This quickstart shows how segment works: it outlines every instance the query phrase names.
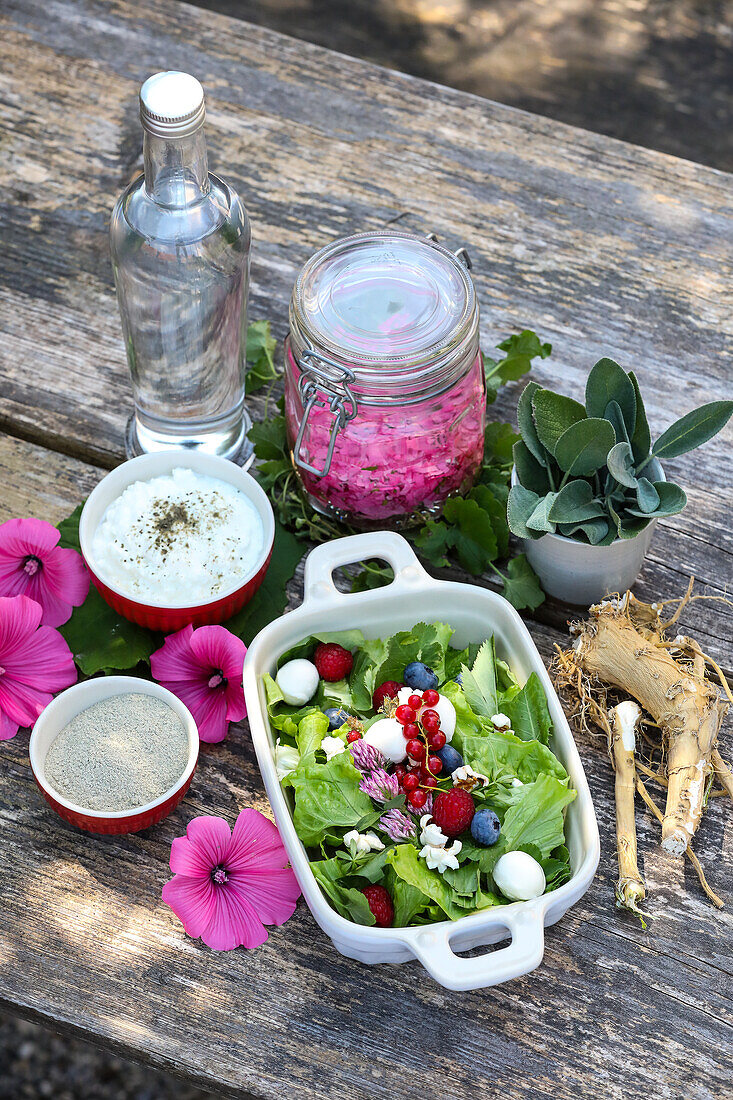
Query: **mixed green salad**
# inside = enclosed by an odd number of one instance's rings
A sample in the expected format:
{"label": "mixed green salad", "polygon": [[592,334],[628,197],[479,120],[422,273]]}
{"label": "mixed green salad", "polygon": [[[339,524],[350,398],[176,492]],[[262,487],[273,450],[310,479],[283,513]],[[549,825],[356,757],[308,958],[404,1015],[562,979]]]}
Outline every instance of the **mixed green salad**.
{"label": "mixed green salad", "polygon": [[281,657],[275,677],[264,676],[270,722],[276,735],[275,761],[282,786],[292,792],[295,830],[308,852],[311,870],[326,898],[339,914],[362,925],[403,926],[458,919],[475,911],[533,897],[557,888],[572,876],[564,830],[565,807],[575,798],[566,770],[548,746],[551,722],[544,690],[534,671],[522,687],[507,664],[497,657],[493,638],[460,650],[451,646],[452,628],[440,623],[421,623],[383,639],[367,639],[357,630],[311,636]]}

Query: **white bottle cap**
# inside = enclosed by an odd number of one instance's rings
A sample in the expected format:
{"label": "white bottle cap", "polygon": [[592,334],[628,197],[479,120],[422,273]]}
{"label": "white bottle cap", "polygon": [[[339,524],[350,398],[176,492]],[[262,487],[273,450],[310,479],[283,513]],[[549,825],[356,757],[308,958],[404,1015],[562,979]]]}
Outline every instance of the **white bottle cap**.
{"label": "white bottle cap", "polygon": [[181,137],[191,134],[203,124],[205,117],[204,90],[201,84],[195,77],[181,71],[164,71],[149,77],[144,83],[140,91],[140,115],[142,124],[146,131],[160,137]]}

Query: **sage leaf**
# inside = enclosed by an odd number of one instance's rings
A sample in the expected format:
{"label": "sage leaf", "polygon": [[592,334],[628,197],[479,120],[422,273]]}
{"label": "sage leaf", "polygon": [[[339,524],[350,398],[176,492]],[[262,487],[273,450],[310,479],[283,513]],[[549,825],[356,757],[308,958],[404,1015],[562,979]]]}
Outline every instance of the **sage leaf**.
{"label": "sage leaf", "polygon": [[659,504],[653,513],[648,516],[640,510],[631,506],[627,508],[627,512],[634,516],[646,518],[659,518],[677,514],[685,508],[687,501],[686,495],[680,487],[671,482],[654,482],[653,486],[659,496]]}
{"label": "sage leaf", "polygon": [[614,430],[616,440],[619,442],[625,441],[630,442],[629,436],[619,403],[614,400],[609,402],[606,408],[604,416],[611,424]]}
{"label": "sage leaf", "polygon": [[[565,524],[558,524],[558,532],[566,537],[572,537],[580,533],[584,534],[591,545],[600,545],[609,533],[609,524],[607,518],[599,517],[582,522]],[[612,529],[611,534],[613,540],[616,536],[616,532]]]}
{"label": "sage leaf", "polygon": [[538,494],[519,484],[512,486],[509,494],[507,506],[507,521],[511,532],[518,537],[534,539],[539,537],[538,533],[528,529],[526,522],[535,510],[541,499]]}
{"label": "sage leaf", "polygon": [[559,466],[567,473],[577,476],[589,476],[594,474],[606,463],[606,459],[615,442],[615,435],[611,424],[603,418],[586,418],[578,421],[567,428],[557,441],[554,453]]}
{"label": "sage leaf", "polygon": [[646,515],[654,512],[659,505],[660,499],[655,487],[646,477],[641,477],[638,481],[636,497],[640,511]]}
{"label": "sage leaf", "polygon": [[725,425],[733,412],[733,400],[711,402],[690,412],[671,425],[653,445],[652,454],[658,458],[673,458],[693,450],[717,434]]}
{"label": "sage leaf", "polygon": [[536,382],[530,381],[522,392],[518,400],[517,411],[518,427],[524,442],[537,461],[542,465],[547,465],[548,457],[544,448],[538,437],[533,418],[532,403],[533,396],[540,388]]}
{"label": "sage leaf", "polygon": [[549,519],[560,524],[574,523],[604,516],[605,512],[603,504],[594,498],[593,490],[587,481],[579,479],[569,482],[557,493],[548,514]]}
{"label": "sage leaf", "polygon": [[587,379],[585,393],[585,404],[588,417],[604,418],[609,402],[614,401],[618,403],[629,437],[634,433],[636,417],[636,399],[634,387],[626,372],[611,358],[602,358],[592,368]]}
{"label": "sage leaf", "polygon": [[651,444],[651,435],[639,386],[634,372],[629,372],[629,377],[634,388],[636,400],[636,421],[633,433],[630,440],[635,461],[638,464],[644,461],[649,455]]}
{"label": "sage leaf", "polygon": [[579,402],[560,394],[538,387],[531,396],[533,417],[537,437],[541,443],[551,454],[555,455],[556,446],[563,433],[574,424],[586,418],[585,409]]}
{"label": "sage leaf", "polygon": [[544,533],[554,533],[556,525],[549,518],[549,513],[555,500],[557,493],[549,493],[543,498],[541,498],[535,509],[526,521],[526,525],[529,530]]}
{"label": "sage leaf", "polygon": [[610,473],[620,485],[635,489],[639,483],[634,473],[632,446],[626,441],[618,443],[612,447],[607,456],[606,464]]}
{"label": "sage leaf", "polygon": [[539,494],[543,494],[552,489],[547,468],[538,461],[524,441],[521,440],[514,444],[513,456],[518,478],[521,485]]}

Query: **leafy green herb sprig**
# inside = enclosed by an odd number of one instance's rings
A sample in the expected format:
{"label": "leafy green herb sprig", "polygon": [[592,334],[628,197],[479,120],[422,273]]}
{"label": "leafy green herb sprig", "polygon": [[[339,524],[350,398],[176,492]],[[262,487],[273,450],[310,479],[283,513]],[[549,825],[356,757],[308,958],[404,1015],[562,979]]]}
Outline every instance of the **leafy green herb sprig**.
{"label": "leafy green herb sprig", "polygon": [[[475,485],[466,495],[448,499],[439,518],[430,518],[404,532],[421,556],[438,568],[459,567],[476,577],[492,571],[502,582],[504,596],[518,609],[538,607],[545,599],[538,580],[523,554],[508,560],[504,570],[496,564],[509,556],[509,528],[505,517],[513,462],[512,447],[519,438],[508,423],[492,422],[486,426],[484,460]],[[258,462],[255,474],[269,496],[280,523],[299,538],[317,543],[354,533],[354,527],[314,511],[303,495],[291,456],[282,401],[278,401],[276,413],[254,424],[249,434]],[[551,352],[551,344],[541,342],[535,333],[527,330],[513,335],[498,345],[504,357],[484,359],[487,405],[493,404],[501,386],[517,380],[530,369],[533,358],[546,358]],[[354,579],[354,591],[388,584],[392,574],[390,568],[371,564]],[[250,393],[274,378],[267,362],[254,369],[254,344],[247,389]],[[269,326],[263,330],[261,342],[269,335]]]}
{"label": "leafy green herb sprig", "polygon": [[686,505],[686,494],[677,484],[664,480],[659,459],[676,457],[696,448],[719,432],[733,413],[733,401],[711,402],[685,415],[665,431],[652,446],[651,435],[636,375],[625,371],[614,361],[605,357],[595,364],[586,380],[585,405],[530,381],[520,396],[517,412],[521,438],[512,448],[518,481],[511,489],[508,501],[508,524],[514,535],[534,540],[553,532],[594,545],[608,546],[617,539],[633,539],[654,519],[680,513]]}

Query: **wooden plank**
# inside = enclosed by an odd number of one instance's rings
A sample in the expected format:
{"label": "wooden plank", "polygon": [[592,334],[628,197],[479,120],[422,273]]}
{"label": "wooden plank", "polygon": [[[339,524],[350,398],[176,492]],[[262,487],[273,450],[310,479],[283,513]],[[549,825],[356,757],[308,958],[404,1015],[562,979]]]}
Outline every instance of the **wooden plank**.
{"label": "wooden plank", "polygon": [[[333,236],[392,223],[422,231],[433,229],[450,244],[468,243],[473,255],[487,348],[513,328],[533,325],[556,344],[556,358],[538,368],[537,377],[576,390],[593,360],[605,352],[638,369],[658,430],[691,405],[723,393],[733,340],[730,281],[731,179],[717,172],[622,144],[350,59],[242,23],[163,0],[156,5],[59,0],[50,11],[40,0],[9,0],[2,14],[5,155],[0,168],[3,189],[2,326],[3,423],[26,437],[109,465],[119,458],[130,395],[108,260],[106,228],[114,198],[141,166],[136,96],[140,81],[162,61],[198,72],[208,89],[210,162],[239,187],[251,210],[255,232],[252,315],[271,317],[280,336],[286,328],[286,302],[297,269],[312,251]],[[710,448],[678,467],[688,485],[707,489],[719,477],[719,452]],[[509,412],[508,394],[496,411]]]}
{"label": "wooden plank", "polygon": [[[611,779],[602,742],[580,737],[578,741],[597,809],[603,849],[600,871],[588,895],[548,935],[545,962],[534,975],[485,992],[455,995],[436,987],[417,964],[370,968],[338,956],[301,902],[294,917],[255,952],[215,953],[186,938],[176,918],[160,901],[171,841],[197,813],[219,813],[231,821],[246,804],[269,812],[245,722],[220,746],[203,746],[200,767],[188,797],[165,823],[136,837],[91,837],[62,824],[36,792],[27,760],[27,733],[3,744],[0,784],[0,1005],[176,1073],[226,1096],[278,1098],[292,1093],[317,1100],[370,1100],[378,1094],[414,1100],[440,1100],[447,1095],[499,1095],[515,1100],[687,1095],[694,1100],[721,1098],[729,1084],[727,1052],[731,1014],[731,911],[714,912],[683,865],[660,854],[657,828],[639,811],[640,850],[652,894],[649,931],[613,908],[614,853]],[[0,437],[1,521],[13,513],[58,518],[71,509],[101,474],[93,467],[17,440]],[[733,901],[733,875],[724,833],[731,806],[716,798],[707,816],[697,847],[718,890]],[[552,627],[531,627],[544,656],[560,636]]]}

